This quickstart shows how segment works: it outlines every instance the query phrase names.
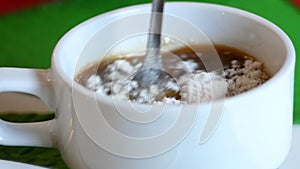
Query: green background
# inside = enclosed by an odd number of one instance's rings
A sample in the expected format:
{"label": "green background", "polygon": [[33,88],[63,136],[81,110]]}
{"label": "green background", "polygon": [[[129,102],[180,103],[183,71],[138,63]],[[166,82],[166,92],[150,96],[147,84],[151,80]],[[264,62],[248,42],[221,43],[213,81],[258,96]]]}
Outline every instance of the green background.
{"label": "green background", "polygon": [[[61,0],[18,12],[0,16],[0,67],[17,67],[40,68],[50,68],[51,54],[53,49],[58,40],[70,29],[86,19],[113,9],[136,4],[148,3],[152,0],[65,0]],[[288,0],[202,0],[197,2],[206,2],[226,5],[246,10],[261,16],[276,24],[286,32],[293,42],[297,53],[300,53],[300,8],[298,8]],[[52,167],[59,169],[63,169],[67,168],[60,158],[58,151],[54,149],[50,149],[23,147],[10,147],[0,146],[0,158],[25,162],[42,166]],[[300,123],[300,102],[299,98],[300,90],[299,85],[300,81],[299,76],[299,60],[296,64],[295,87],[294,118],[294,123]],[[3,116],[0,118],[7,118],[8,121],[17,117]],[[43,120],[49,118],[43,116],[36,119]],[[25,115],[25,122],[27,117]],[[30,119],[33,117],[28,117]]]}

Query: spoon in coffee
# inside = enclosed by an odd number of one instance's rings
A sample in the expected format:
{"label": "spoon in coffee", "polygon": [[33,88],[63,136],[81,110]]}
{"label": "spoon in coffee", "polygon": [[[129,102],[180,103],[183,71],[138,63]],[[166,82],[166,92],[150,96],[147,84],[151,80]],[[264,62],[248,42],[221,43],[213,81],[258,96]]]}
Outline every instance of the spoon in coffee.
{"label": "spoon in coffee", "polygon": [[134,76],[132,80],[137,81],[139,85],[140,89],[150,89],[150,86],[155,85],[164,92],[159,95],[165,95],[168,90],[168,86],[169,82],[173,82],[173,84],[176,84],[175,79],[168,73],[165,70],[162,63],[161,54],[160,47],[161,49],[161,33],[163,16],[164,0],[152,0],[152,7],[151,18],[148,36],[147,47],[146,54],[141,68]]}

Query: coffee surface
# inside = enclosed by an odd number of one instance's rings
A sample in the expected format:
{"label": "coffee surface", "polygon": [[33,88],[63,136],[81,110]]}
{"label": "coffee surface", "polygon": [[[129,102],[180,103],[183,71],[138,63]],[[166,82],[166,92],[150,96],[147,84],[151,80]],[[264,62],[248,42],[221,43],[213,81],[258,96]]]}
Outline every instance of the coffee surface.
{"label": "coffee surface", "polygon": [[[263,64],[250,55],[238,49],[223,45],[214,45],[215,50],[212,50],[210,46],[202,46],[184,47],[166,52],[162,52],[162,61],[166,71],[176,79],[176,84],[168,84],[168,90],[165,92],[154,85],[151,86],[147,89],[140,89],[137,82],[132,80],[132,76],[141,68],[143,60],[143,56],[114,56],[106,57],[100,62],[84,70],[76,76],[75,80],[82,85],[102,95],[111,95],[121,99],[135,101],[141,103],[147,103],[162,102],[178,104],[185,103],[196,103],[209,101],[223,97],[236,95],[240,93],[245,92],[265,82],[270,77],[264,69]],[[129,92],[136,92],[135,97],[129,96]],[[212,57],[216,51],[219,57]]]}

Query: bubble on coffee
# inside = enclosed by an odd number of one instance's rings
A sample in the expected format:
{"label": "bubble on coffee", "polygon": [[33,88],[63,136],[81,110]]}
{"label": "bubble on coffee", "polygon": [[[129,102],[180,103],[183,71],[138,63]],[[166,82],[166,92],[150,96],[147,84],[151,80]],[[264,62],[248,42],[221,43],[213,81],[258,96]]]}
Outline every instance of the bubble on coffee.
{"label": "bubble on coffee", "polygon": [[[198,53],[197,53],[189,47],[183,47],[170,51],[171,55],[167,53],[162,53],[162,60],[166,72],[173,76],[176,81],[172,80],[168,81],[166,85],[164,85],[166,89],[162,89],[156,84],[152,84],[147,88],[141,88],[138,82],[133,80],[133,75],[141,68],[143,60],[143,55],[135,56],[112,56],[104,58],[101,62],[94,65],[86,69],[77,75],[75,79],[77,82],[100,95],[112,96],[116,99],[120,99],[147,104],[159,103],[180,104],[184,104],[208,102],[214,100],[227,96],[228,97],[240,94],[260,85],[271,77],[264,68],[263,63],[259,61],[252,56],[238,49],[223,45],[214,45],[217,52],[223,65],[223,69],[212,71],[207,71],[205,65],[201,60]],[[197,46],[202,56],[209,56],[208,50],[206,45]]]}

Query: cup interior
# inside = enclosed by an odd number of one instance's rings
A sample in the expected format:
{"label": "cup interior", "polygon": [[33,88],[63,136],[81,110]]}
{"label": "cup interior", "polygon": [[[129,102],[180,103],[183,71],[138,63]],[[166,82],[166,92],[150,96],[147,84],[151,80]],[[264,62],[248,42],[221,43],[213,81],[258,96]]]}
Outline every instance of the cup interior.
{"label": "cup interior", "polygon": [[[265,19],[250,13],[241,10],[223,6],[201,3],[175,2],[165,4],[165,21],[163,24],[163,34],[171,35],[176,38],[182,43],[186,43],[197,40],[200,43],[205,43],[222,44],[235,47],[252,55],[262,62],[269,73],[274,76],[283,66],[286,62],[291,62],[293,53],[293,48],[291,43],[287,36],[276,26]],[[150,4],[145,4],[124,8],[94,17],[77,26],[67,33],[60,41],[56,47],[53,56],[52,65],[67,82],[71,83],[76,75],[86,67],[97,62],[110,53],[127,53],[133,51],[145,49],[146,41],[146,34],[150,17]],[[181,45],[178,43],[170,47]]]}

